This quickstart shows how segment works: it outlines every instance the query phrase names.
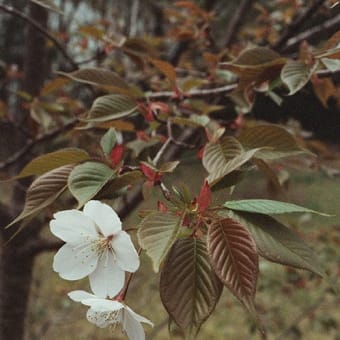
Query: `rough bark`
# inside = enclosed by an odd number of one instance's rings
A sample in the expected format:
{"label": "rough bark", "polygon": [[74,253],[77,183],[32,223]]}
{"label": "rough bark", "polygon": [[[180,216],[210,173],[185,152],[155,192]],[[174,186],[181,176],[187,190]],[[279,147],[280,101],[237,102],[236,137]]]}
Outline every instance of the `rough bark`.
{"label": "rough bark", "polygon": [[[40,229],[37,224],[35,229],[29,226],[21,232],[11,241],[7,242],[12,235],[17,231],[20,226],[15,226],[7,230],[1,230],[0,251],[0,340],[20,340],[24,338],[25,328],[25,318],[28,301],[34,261],[34,255],[25,253],[21,251],[25,245],[37,237]],[[32,27],[28,26],[26,34],[26,43],[24,49],[24,72],[23,89],[34,96],[38,94],[45,78],[44,67],[46,51],[46,42],[44,37]],[[11,202],[10,207],[0,207],[1,226],[6,225],[22,208],[25,195],[25,190],[29,182],[27,181],[22,181],[15,185]],[[46,26],[47,20],[47,14],[44,9],[31,3],[29,10],[30,16],[42,26]],[[23,110],[18,111],[14,119],[14,123],[19,131],[23,131],[28,126],[27,121],[28,113]],[[19,160],[11,170],[15,172],[25,164],[28,160],[28,154]]]}

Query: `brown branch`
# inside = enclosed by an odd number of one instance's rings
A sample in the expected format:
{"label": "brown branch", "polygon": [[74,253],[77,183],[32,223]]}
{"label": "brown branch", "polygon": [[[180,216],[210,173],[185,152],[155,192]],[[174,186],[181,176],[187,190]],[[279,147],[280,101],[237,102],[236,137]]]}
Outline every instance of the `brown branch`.
{"label": "brown branch", "polygon": [[25,14],[14,8],[10,6],[0,4],[0,10],[7,13],[15,16],[23,20],[27,23],[32,26],[43,35],[50,40],[51,40],[56,47],[61,53],[64,57],[69,63],[72,67],[73,70],[77,70],[78,66],[70,56],[69,56],[64,47],[59,40],[58,40],[50,33],[43,27],[37,22],[33,19],[29,17]]}
{"label": "brown branch", "polygon": [[172,125],[173,123],[171,118],[170,117],[167,121],[167,126],[168,140],[169,140],[176,145],[179,146],[190,149],[193,149],[197,146],[195,145],[186,143],[182,141],[177,140],[174,136],[173,133],[172,129]]}
{"label": "brown branch", "polygon": [[57,136],[61,133],[68,130],[73,128],[76,124],[78,121],[78,119],[73,119],[68,123],[63,126],[64,127],[54,129],[47,133],[40,136],[33,140],[29,140],[23,148],[19,150],[6,160],[0,163],[0,170],[1,170],[5,169],[13,164],[20,159],[25,155],[33,148],[37,145],[41,143],[45,142]]}
{"label": "brown branch", "polygon": [[228,93],[236,89],[237,85],[238,84],[229,84],[224,86],[215,88],[203,89],[192,90],[181,94],[180,98],[177,93],[173,91],[155,92],[147,93],[145,94],[145,98],[150,99],[162,99],[171,98],[180,100],[184,98],[201,97],[217,94],[226,93]]}
{"label": "brown branch", "polygon": [[223,46],[228,47],[234,40],[239,30],[244,19],[244,16],[246,13],[251,7],[254,1],[255,0],[242,0],[232,17],[227,28],[227,31]]}
{"label": "brown branch", "polygon": [[[143,198],[141,185],[133,190],[126,196],[122,200],[122,204],[117,210],[118,215],[123,219],[141,202]],[[174,160],[181,152],[184,148],[169,142],[166,147],[161,147],[161,152],[159,151],[156,156],[153,161],[155,162],[156,157],[158,162],[161,158],[165,162]],[[183,131],[178,139],[180,141],[185,142],[193,139],[193,138],[197,133],[199,129],[194,129],[188,128]]]}
{"label": "brown branch", "polygon": [[278,40],[274,45],[273,48],[280,51],[284,46],[289,39],[294,36],[297,32],[309,18],[313,16],[318,9],[325,1],[326,0],[316,0],[299,15],[288,25],[286,29]]}
{"label": "brown branch", "polygon": [[284,47],[282,47],[281,52],[289,53],[296,49],[302,41],[312,41],[319,40],[322,38],[327,38],[332,34],[340,30],[340,15],[330,19],[319,25],[313,27],[289,39]]}

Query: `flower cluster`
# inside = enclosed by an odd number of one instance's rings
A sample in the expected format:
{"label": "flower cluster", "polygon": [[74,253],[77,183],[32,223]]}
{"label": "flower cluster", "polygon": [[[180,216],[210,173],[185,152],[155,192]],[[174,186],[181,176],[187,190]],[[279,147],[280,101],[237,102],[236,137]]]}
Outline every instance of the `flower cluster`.
{"label": "flower cluster", "polygon": [[89,276],[90,286],[94,294],[87,293],[82,291],[74,291],[68,294],[72,300],[91,306],[87,314],[87,319],[99,327],[105,327],[110,324],[121,324],[123,330],[131,340],[145,339],[144,331],[140,323],[144,322],[153,325],[150,321],[137,314],[118,299],[114,299],[123,288],[125,283],[125,271],[134,272],[139,268],[139,257],[129,235],[122,228],[121,222],[115,211],[109,206],[99,201],[92,200],[85,204],[83,211],[75,210],[65,210],[54,214],[54,218],[50,223],[51,232],[65,242],[54,257],[53,268],[63,278],[69,280],[77,280]]}

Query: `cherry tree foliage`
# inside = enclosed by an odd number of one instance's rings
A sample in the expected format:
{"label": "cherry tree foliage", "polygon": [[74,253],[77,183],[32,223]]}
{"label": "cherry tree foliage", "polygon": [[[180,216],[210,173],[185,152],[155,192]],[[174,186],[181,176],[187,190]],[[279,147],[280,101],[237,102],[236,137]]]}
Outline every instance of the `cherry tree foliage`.
{"label": "cherry tree foliage", "polygon": [[[49,223],[51,233],[61,240],[54,256],[53,268],[62,279],[74,281],[88,277],[92,293],[76,290],[68,294],[70,299],[89,307],[86,316],[88,321],[101,328],[111,325],[117,326],[132,340],[146,339],[142,323],[153,326],[151,321],[132,310],[125,302],[131,280],[140,266],[139,256],[143,251],[151,259],[154,272],[160,272],[159,292],[171,323],[175,323],[187,339],[195,338],[204,322],[211,317],[224,289],[228,289],[250,313],[262,336],[266,337],[266,328],[258,314],[255,301],[260,258],[309,271],[331,282],[317,255],[296,232],[277,219],[276,215],[294,213],[327,214],[284,201],[284,189],[279,170],[287,160],[302,159],[309,164],[315,164],[315,156],[300,136],[283,126],[257,122],[247,118],[259,95],[265,94],[278,105],[286,98],[310,86],[324,106],[338,92],[331,75],[340,71],[340,32],[329,34],[328,39],[315,46],[294,33],[300,21],[306,20],[312,9],[297,2],[274,1],[280,8],[280,17],[272,7],[245,1],[249,9],[258,11],[255,27],[242,27],[242,5],[238,8],[229,26],[226,47],[216,48],[210,29],[218,14],[189,1],[179,1],[163,7],[167,21],[167,32],[162,37],[142,36],[118,36],[107,21],[79,27],[81,39],[77,43],[83,50],[93,43],[98,47],[94,57],[84,63],[69,62],[73,69],[60,71],[46,82],[36,98],[25,98],[36,139],[29,148],[42,141],[61,135],[68,145],[32,158],[11,180],[35,176],[27,191],[23,210],[6,228],[38,216],[45,216]],[[260,170],[278,193],[279,200],[257,199],[237,200],[232,197],[236,187],[255,170]],[[150,200],[159,194],[163,196],[155,207],[139,212],[140,221],[136,228],[126,230],[119,215],[126,217],[140,200]],[[201,170],[202,178],[198,178],[199,188],[195,191],[175,175],[188,155],[196,160],[191,164]],[[192,44],[179,57],[183,61],[179,64],[161,52],[170,45]],[[64,12],[52,1],[33,0],[35,4],[62,16]],[[335,11],[338,3],[331,1],[323,3],[323,11]],[[216,112],[224,112],[226,99],[233,115],[224,119]],[[301,8],[301,16],[291,19],[292,3]],[[20,151],[2,167],[22,156]],[[236,40],[239,32],[250,41]],[[215,194],[225,197],[222,202],[216,203]],[[296,53],[286,53],[292,46],[297,46]],[[74,89],[79,99],[66,94]],[[91,98],[89,107],[81,100]],[[264,21],[266,30],[259,29]]]}

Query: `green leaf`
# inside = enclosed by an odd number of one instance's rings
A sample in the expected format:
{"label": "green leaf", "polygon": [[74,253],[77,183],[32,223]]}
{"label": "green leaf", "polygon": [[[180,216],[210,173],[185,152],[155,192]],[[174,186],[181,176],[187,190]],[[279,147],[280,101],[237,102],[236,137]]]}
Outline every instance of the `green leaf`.
{"label": "green leaf", "polygon": [[262,159],[270,160],[308,152],[300,147],[294,137],[285,129],[279,126],[270,124],[260,125],[244,129],[238,138],[239,141],[246,150],[251,150],[257,148],[262,148],[261,150],[257,151],[255,157]]}
{"label": "green leaf", "polygon": [[189,338],[195,337],[204,321],[211,315],[220,297],[223,287],[221,283],[216,276],[210,265],[205,243],[201,240],[189,237],[177,240],[170,250],[163,267],[160,278],[160,294],[162,302],[170,316]]}
{"label": "green leaf", "polygon": [[206,145],[204,152],[202,161],[205,168],[208,171],[209,175],[207,178],[210,186],[213,186],[225,176],[235,170],[236,170],[252,158],[254,154],[259,150],[256,149],[244,151],[241,144],[233,137],[224,137],[218,143],[214,143],[210,142]]}
{"label": "green leaf", "polygon": [[322,58],[321,61],[324,66],[330,71],[332,72],[336,72],[340,70],[340,60],[338,59],[326,58]]}
{"label": "green leaf", "polygon": [[210,121],[210,118],[207,116],[203,115],[191,114],[189,118],[179,117],[174,117],[172,121],[173,121],[174,124],[177,124],[183,126],[203,127],[201,126],[205,127]]}
{"label": "green leaf", "polygon": [[104,135],[101,139],[100,144],[105,156],[109,156],[112,150],[116,143],[116,132],[114,128],[110,128]]}
{"label": "green leaf", "polygon": [[302,269],[308,270],[321,276],[325,277],[326,275],[318,260],[317,256],[309,246],[294,232],[273,218],[267,215],[235,212],[230,211],[221,214],[229,216],[245,226],[246,226],[255,241],[259,255],[260,255],[270,261]]}
{"label": "green leaf", "polygon": [[176,168],[179,165],[180,161],[170,161],[172,162],[167,162],[162,164],[159,169],[160,172],[165,173],[172,173]]}
{"label": "green leaf", "polygon": [[68,185],[69,189],[73,196],[77,199],[78,203],[78,208],[82,207],[85,203],[91,199],[116,175],[115,171],[106,165],[98,162],[86,162],[75,167],[71,173],[68,180]]}
{"label": "green leaf", "polygon": [[127,143],[126,144],[127,147],[133,151],[133,156],[136,158],[138,158],[142,152],[146,149],[156,145],[160,142],[158,138],[153,138],[147,141],[136,139]]}
{"label": "green leaf", "polygon": [[292,95],[299,91],[303,87],[305,86],[316,69],[318,65],[317,62],[310,66],[306,64],[301,61],[289,60],[284,66],[281,71],[281,77],[282,81],[286,84],[289,90],[289,94],[287,95]]}
{"label": "green leaf", "polygon": [[158,272],[160,265],[179,234],[182,220],[179,216],[170,213],[154,212],[145,217],[140,223],[138,233],[138,238],[140,246],[145,249],[148,255],[151,259],[153,263],[153,268],[155,272]]}
{"label": "green leaf", "polygon": [[85,68],[69,73],[59,71],[57,73],[78,82],[107,88],[114,91],[127,94],[131,91],[125,81],[118,75],[114,72],[106,69],[100,68]]}
{"label": "green leaf", "polygon": [[100,123],[123,118],[127,117],[137,112],[137,104],[135,100],[128,96],[122,95],[113,94],[99,97],[94,101],[90,110],[88,117],[85,118],[84,121],[96,123]]}
{"label": "green leaf", "polygon": [[31,2],[32,2],[43,7],[58,13],[62,15],[64,15],[64,14],[60,8],[51,0],[31,0]]}
{"label": "green leaf", "polygon": [[208,230],[208,250],[212,265],[219,278],[240,301],[250,310],[252,314],[256,314],[255,311],[254,302],[258,272],[258,257],[255,243],[248,230],[237,221],[230,218],[218,218],[213,221]]}
{"label": "green leaf", "polygon": [[53,203],[58,197],[67,187],[67,180],[69,175],[75,164],[69,164],[50,171],[37,178],[30,186],[27,191],[25,202],[23,210],[17,218],[5,227],[9,227],[20,221],[25,218],[30,216],[40,211],[45,208],[49,205]]}
{"label": "green leaf", "polygon": [[40,175],[45,173],[49,171],[67,164],[72,164],[84,161],[90,158],[87,152],[83,150],[75,148],[66,148],[57,151],[45,154],[34,159],[29,162],[21,171],[18,175],[10,179],[11,180],[36,175]]}
{"label": "green leaf", "polygon": [[248,212],[265,214],[269,215],[276,214],[281,214],[298,212],[303,213],[312,213],[324,216],[330,216],[330,215],[313,210],[300,206],[290,203],[284,202],[265,199],[249,199],[245,200],[237,200],[225,202],[224,205],[227,208],[232,210]]}

